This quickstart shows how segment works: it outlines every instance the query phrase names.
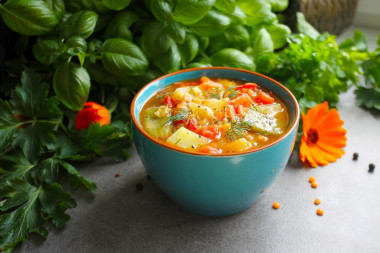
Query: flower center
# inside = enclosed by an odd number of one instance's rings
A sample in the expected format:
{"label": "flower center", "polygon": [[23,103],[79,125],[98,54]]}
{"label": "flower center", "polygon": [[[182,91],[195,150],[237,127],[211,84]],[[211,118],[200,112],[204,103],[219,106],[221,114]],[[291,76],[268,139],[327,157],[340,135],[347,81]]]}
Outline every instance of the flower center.
{"label": "flower center", "polygon": [[309,129],[307,133],[307,138],[306,142],[308,145],[312,145],[316,144],[316,143],[318,140],[318,132],[314,129]]}

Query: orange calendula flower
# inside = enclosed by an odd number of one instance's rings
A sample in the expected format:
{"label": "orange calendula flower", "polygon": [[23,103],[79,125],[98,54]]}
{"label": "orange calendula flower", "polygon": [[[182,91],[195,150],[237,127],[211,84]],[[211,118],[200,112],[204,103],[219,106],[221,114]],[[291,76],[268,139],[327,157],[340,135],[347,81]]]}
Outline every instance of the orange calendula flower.
{"label": "orange calendula flower", "polygon": [[84,108],[79,111],[75,119],[75,128],[79,130],[90,127],[91,122],[98,123],[99,123],[101,127],[103,125],[110,124],[110,116],[109,112],[107,108],[94,102],[87,102],[84,104]]}
{"label": "orange calendula flower", "polygon": [[340,119],[339,113],[334,109],[329,110],[328,102],[324,102],[321,104],[317,105],[310,109],[308,111],[306,115],[302,114],[303,128],[303,135],[301,139],[300,150],[300,157],[303,162],[307,161],[313,167],[320,165],[326,165],[331,162],[334,162],[344,154],[342,148],[346,146],[346,131],[343,127],[344,121]]}

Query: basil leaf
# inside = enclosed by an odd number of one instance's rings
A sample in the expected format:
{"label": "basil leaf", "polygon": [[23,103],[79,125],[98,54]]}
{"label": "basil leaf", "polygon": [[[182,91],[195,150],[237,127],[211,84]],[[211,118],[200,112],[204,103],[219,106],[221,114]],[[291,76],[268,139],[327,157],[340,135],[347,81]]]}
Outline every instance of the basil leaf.
{"label": "basil leaf", "polygon": [[302,33],[314,39],[318,38],[320,35],[320,34],[311,24],[307,22],[303,13],[299,12],[298,11],[296,15],[297,17],[297,28],[299,33]]}
{"label": "basil leaf", "polygon": [[226,29],[222,34],[210,38],[210,46],[207,50],[211,53],[214,53],[224,48],[228,48],[228,47],[237,49],[242,51],[246,50],[250,42],[250,35],[248,31],[244,26],[240,25],[232,25]]}
{"label": "basil leaf", "polygon": [[54,11],[58,18],[59,19],[60,19],[64,16],[65,12],[65,4],[63,0],[45,0],[45,1],[48,5],[50,9]]}
{"label": "basil leaf", "polygon": [[186,68],[198,68],[209,67],[213,66],[211,64],[199,62],[195,62],[193,63],[192,63],[186,66]]}
{"label": "basil leaf", "polygon": [[139,19],[138,15],[131,11],[123,11],[119,13],[112,20],[107,27],[105,33],[105,38],[123,38],[128,40],[132,40],[132,34],[129,28],[129,27]]}
{"label": "basil leaf", "polygon": [[236,5],[237,0],[216,0],[214,4],[214,7],[219,10],[223,12],[228,13],[234,12]]}
{"label": "basil leaf", "polygon": [[80,36],[75,36],[71,37],[67,40],[65,45],[67,50],[73,51],[74,53],[74,54],[78,52],[86,52],[87,48],[87,43],[85,39]]}
{"label": "basil leaf", "polygon": [[46,34],[52,31],[58,24],[59,20],[55,12],[51,9],[47,3],[41,0],[36,0],[32,1],[28,0],[8,0],[4,5],[0,5],[0,12],[3,19],[6,25],[10,28],[18,33],[25,35],[32,36],[41,35]]}
{"label": "basil leaf", "polygon": [[225,15],[222,14],[214,10],[210,10],[200,21],[189,26],[191,31],[198,35],[203,36],[211,37],[222,33],[230,24],[231,23],[231,19]]}
{"label": "basil leaf", "polygon": [[40,40],[42,41],[37,41],[33,46],[32,51],[34,55],[34,56],[37,60],[45,65],[49,65],[55,61],[62,53],[62,51],[63,45],[57,41],[55,40]]}
{"label": "basil leaf", "polygon": [[177,43],[181,44],[184,42],[186,35],[186,30],[184,26],[174,21],[168,23],[167,32],[170,37]]}
{"label": "basil leaf", "polygon": [[270,35],[266,29],[265,28],[261,28],[258,32],[255,37],[253,51],[253,56],[256,57],[267,54],[272,53],[274,50],[274,44]]}
{"label": "basil leaf", "polygon": [[155,18],[159,21],[163,22],[167,21],[171,21],[173,18],[173,9],[175,2],[172,0],[151,0],[150,5],[150,9]]}
{"label": "basil leaf", "polygon": [[202,19],[209,11],[212,7],[215,1],[216,0],[178,0],[174,10],[174,19],[179,22],[186,25],[190,25],[195,23]]}
{"label": "basil leaf", "polygon": [[271,5],[271,10],[274,12],[281,12],[285,11],[288,7],[289,3],[289,0],[271,0],[269,1]]}
{"label": "basil leaf", "polygon": [[239,7],[243,10],[247,16],[246,20],[248,25],[252,26],[256,26],[262,23],[271,23],[275,21],[276,20],[276,16],[275,14],[271,12],[271,6],[268,0],[239,0],[237,3]]}
{"label": "basil leaf", "polygon": [[155,59],[166,53],[170,48],[174,46],[175,44],[174,40],[170,37],[164,24],[157,22],[151,22],[144,27],[143,32],[141,39],[141,45],[142,49],[147,56],[151,59]]}
{"label": "basil leaf", "polygon": [[102,0],[82,0],[82,3],[85,9],[91,10],[95,12],[100,14],[105,13],[111,11],[103,2]]}
{"label": "basil leaf", "polygon": [[223,66],[236,68],[240,68],[250,70],[255,70],[255,65],[253,61],[245,54],[239,50],[230,48],[226,48],[213,55],[212,54],[211,61],[212,65],[215,66]]}
{"label": "basil leaf", "polygon": [[84,7],[82,3],[82,1],[74,0],[64,0],[65,6],[66,11],[70,13],[73,13],[81,10],[85,8]]}
{"label": "basil leaf", "polygon": [[235,23],[240,24],[246,24],[247,15],[245,13],[239,6],[235,6],[235,7],[234,11],[229,13],[225,13],[226,15],[232,19]]}
{"label": "basil leaf", "polygon": [[140,49],[140,48],[131,42],[124,39],[118,38],[113,38],[105,41],[101,50],[102,62],[105,69],[113,74],[118,75],[138,75],[142,74],[146,72],[148,67],[148,61],[146,57]]}
{"label": "basil leaf", "polygon": [[161,69],[163,73],[169,73],[171,72],[178,71],[180,67],[181,63],[181,58],[179,50],[177,45],[175,43],[169,50],[165,52],[165,54],[156,59],[153,60],[153,62],[157,67]]}
{"label": "basil leaf", "polygon": [[88,38],[94,31],[98,17],[98,16],[95,12],[87,10],[83,10],[72,14],[62,26],[62,33],[63,37],[67,39],[73,36],[80,36],[84,38]]}
{"label": "basil leaf", "polygon": [[268,32],[270,35],[273,42],[274,49],[278,49],[281,48],[287,44],[287,36],[291,34],[291,31],[289,27],[285,25],[281,24],[273,24],[275,25],[266,26],[265,28]]}
{"label": "basil leaf", "polygon": [[112,10],[116,10],[118,11],[123,9],[127,7],[131,2],[131,0],[102,0],[103,4],[107,7]]}
{"label": "basil leaf", "polygon": [[178,45],[179,51],[181,56],[182,66],[184,67],[196,57],[199,51],[199,44],[197,39],[194,34],[188,33],[183,44]]}
{"label": "basil leaf", "polygon": [[79,111],[87,100],[89,93],[91,84],[89,76],[85,68],[79,66],[78,64],[70,62],[66,62],[57,68],[54,74],[53,81],[53,87],[56,94],[61,102],[69,109]]}

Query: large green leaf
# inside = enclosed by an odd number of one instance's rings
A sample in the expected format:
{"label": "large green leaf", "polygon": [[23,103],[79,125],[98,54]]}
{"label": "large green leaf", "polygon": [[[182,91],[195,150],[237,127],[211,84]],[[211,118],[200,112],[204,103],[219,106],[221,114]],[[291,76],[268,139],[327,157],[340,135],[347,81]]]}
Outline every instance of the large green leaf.
{"label": "large green leaf", "polygon": [[286,10],[289,4],[289,0],[270,0],[271,7],[272,11],[277,12],[282,12]]}
{"label": "large green leaf", "polygon": [[222,33],[231,23],[231,19],[227,16],[219,12],[214,10],[210,10],[202,19],[195,23],[191,25],[190,26],[191,31],[200,36],[205,36],[209,37],[217,35]]}
{"label": "large green leaf", "polygon": [[45,1],[48,5],[55,13],[57,15],[58,19],[60,19],[64,16],[65,12],[65,4],[64,0],[45,0]]}
{"label": "large green leaf", "polygon": [[147,56],[151,59],[155,59],[165,54],[169,49],[175,45],[174,40],[170,36],[167,31],[167,26],[161,23],[157,22],[154,22],[147,24],[143,31],[141,41],[141,45],[142,49]]}
{"label": "large green leaf", "polygon": [[271,37],[273,42],[274,49],[278,49],[281,48],[287,44],[287,36],[291,34],[291,31],[289,27],[285,25],[281,24],[272,24],[274,25],[266,26],[265,29],[267,30]]}
{"label": "large green leaf", "polygon": [[59,20],[55,12],[50,8],[49,4],[44,1],[40,0],[8,0],[4,5],[0,5],[0,12],[3,19],[7,26],[13,30],[21,34],[30,36],[41,35],[46,34],[52,31],[58,24]]}
{"label": "large green leaf", "polygon": [[33,163],[28,160],[22,152],[18,152],[16,153],[14,152],[9,154],[3,155],[1,160],[0,161],[0,167],[4,172],[4,176],[3,174],[0,178],[0,189],[4,187],[6,185],[12,180],[16,178],[27,181],[30,179],[31,172],[34,167],[35,167],[36,163]]}
{"label": "large green leaf", "polygon": [[356,100],[356,104],[359,106],[365,107],[369,109],[375,109],[380,110],[380,89],[369,88],[363,87],[357,87],[359,88],[355,90]]}
{"label": "large green leaf", "polygon": [[250,70],[255,70],[255,65],[253,61],[245,54],[239,50],[230,48],[226,48],[218,52],[211,57],[211,62],[213,66],[223,66],[236,68],[240,68]]}
{"label": "large green leaf", "polygon": [[151,0],[150,3],[150,9],[152,13],[157,20],[162,22],[171,21],[173,20],[173,10],[175,3],[175,1],[173,0]]}
{"label": "large green leaf", "polygon": [[131,11],[126,10],[119,13],[114,17],[107,27],[105,33],[105,38],[123,38],[128,40],[132,40],[132,34],[129,28],[131,25],[139,19],[139,16],[135,13]]}
{"label": "large green leaf", "polygon": [[15,120],[12,112],[8,102],[0,99],[0,153],[3,153],[7,147],[11,140],[11,139],[17,128],[19,126],[17,121]]}
{"label": "large green leaf", "polygon": [[48,232],[44,227],[46,222],[40,211],[39,195],[42,190],[41,188],[37,188],[24,181],[18,180],[13,180],[0,190],[0,198],[3,199],[1,210],[5,211],[9,210],[9,212],[2,212],[0,218],[0,248],[11,249],[18,243],[27,239],[29,233],[34,232],[44,237],[47,237]]}
{"label": "large green leaf", "polygon": [[246,18],[247,25],[254,26],[258,25],[262,23],[272,23],[276,20],[276,16],[275,14],[271,12],[271,6],[268,0],[239,0],[237,3],[240,8],[244,11],[247,17]]}
{"label": "large green leaf", "polygon": [[41,40],[36,42],[33,46],[32,51],[36,59],[40,62],[46,65],[49,65],[53,63],[63,52],[63,45],[59,42],[55,40]]}
{"label": "large green leaf", "polygon": [[89,94],[91,83],[90,78],[85,68],[79,66],[78,64],[70,62],[66,62],[57,68],[54,74],[53,81],[53,86],[55,93],[59,99],[66,107],[70,109],[79,111],[87,100]]}
{"label": "large green leaf", "polygon": [[111,10],[111,9],[107,7],[103,1],[104,0],[81,0],[82,3],[85,9],[91,10],[95,12],[100,14],[110,12]]}
{"label": "large green leaf", "polygon": [[216,0],[178,0],[174,10],[174,19],[177,21],[182,23],[186,25],[194,24],[195,23],[202,19],[208,12],[212,7],[215,1]]}
{"label": "large green leaf", "polygon": [[274,44],[270,35],[266,29],[265,28],[261,28],[257,33],[254,41],[253,54],[255,57],[272,53],[274,50]]}
{"label": "large green leaf", "polygon": [[63,226],[70,218],[70,216],[64,212],[69,208],[76,207],[76,201],[72,198],[70,193],[64,192],[63,193],[61,185],[57,184],[58,183],[54,183],[44,188],[44,189],[39,195],[39,199],[43,207],[42,210],[47,216],[48,219],[51,218],[53,224],[59,228]]}
{"label": "large green leaf", "polygon": [[131,0],[102,0],[103,4],[107,7],[112,10],[121,10],[127,7],[131,2]]}
{"label": "large green leaf", "polygon": [[99,15],[92,11],[86,10],[82,10],[72,14],[62,26],[62,33],[63,37],[67,39],[73,36],[80,36],[84,38],[88,38],[94,31],[98,17],[98,16]]}
{"label": "large green leaf", "polygon": [[234,12],[236,5],[237,0],[215,0],[214,7],[219,10],[223,12],[228,13]]}
{"label": "large green leaf", "polygon": [[142,74],[146,72],[148,67],[148,61],[146,57],[139,47],[127,40],[120,38],[113,38],[105,41],[101,50],[102,61],[104,68],[113,74],[118,75],[138,75]]}
{"label": "large green leaf", "polygon": [[197,39],[193,34],[189,33],[188,33],[183,44],[179,45],[178,46],[181,57],[182,65],[184,67],[196,57],[199,51],[199,44]]}
{"label": "large green leaf", "polygon": [[250,41],[250,35],[247,29],[242,25],[237,25],[235,24],[230,26],[221,34],[210,38],[210,45],[208,48],[208,52],[213,53],[214,53],[224,48],[228,48],[228,47],[237,49],[243,51],[245,51],[249,45]]}
{"label": "large green leaf", "polygon": [[69,179],[71,182],[73,187],[77,187],[81,185],[92,192],[95,193],[96,188],[97,188],[95,183],[90,180],[85,178],[79,173],[75,167],[70,164],[66,162],[61,160],[60,163],[61,166],[66,170],[70,177]]}

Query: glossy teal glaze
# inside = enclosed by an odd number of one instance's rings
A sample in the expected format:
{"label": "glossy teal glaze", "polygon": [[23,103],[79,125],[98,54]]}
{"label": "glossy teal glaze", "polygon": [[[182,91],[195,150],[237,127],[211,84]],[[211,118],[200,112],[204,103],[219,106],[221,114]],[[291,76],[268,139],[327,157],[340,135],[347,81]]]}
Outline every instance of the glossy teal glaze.
{"label": "glossy teal glaze", "polygon": [[[209,216],[221,216],[230,215],[241,211],[249,207],[261,196],[265,189],[269,188],[282,172],[290,156],[298,126],[299,116],[298,104],[290,93],[274,81],[268,78],[247,71],[227,68],[207,68],[201,69],[187,70],[165,76],[152,82],[140,90],[133,101],[131,111],[133,122],[134,143],[140,158],[145,168],[154,181],[165,193],[186,210],[199,214]],[[174,82],[198,78],[202,76],[230,78],[250,82],[255,82],[265,88],[270,90],[285,103],[289,110],[291,128],[287,134],[276,143],[258,151],[238,155],[220,156],[198,155],[175,150],[161,145],[147,137],[139,124],[139,113],[147,100],[157,91]]]}

